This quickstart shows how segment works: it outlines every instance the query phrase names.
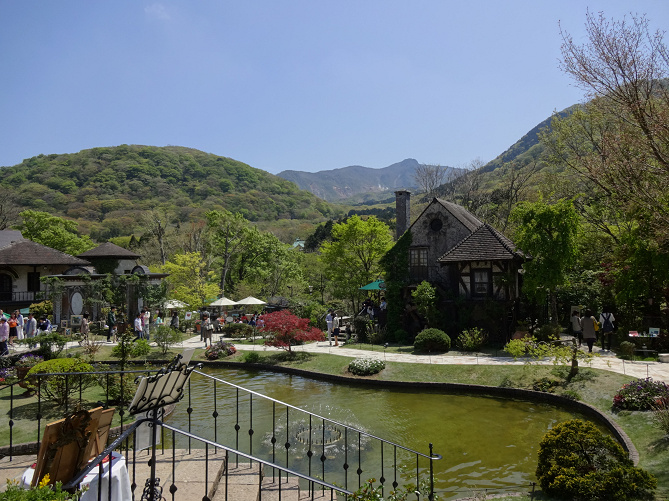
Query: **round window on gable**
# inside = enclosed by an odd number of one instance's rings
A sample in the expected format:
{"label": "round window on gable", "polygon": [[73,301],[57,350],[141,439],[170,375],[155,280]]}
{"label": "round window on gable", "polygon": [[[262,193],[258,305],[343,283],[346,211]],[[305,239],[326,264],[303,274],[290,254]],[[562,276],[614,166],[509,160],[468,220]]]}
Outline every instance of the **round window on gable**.
{"label": "round window on gable", "polygon": [[443,223],[441,219],[437,218],[431,220],[430,224],[430,228],[434,231],[438,231],[442,229]]}

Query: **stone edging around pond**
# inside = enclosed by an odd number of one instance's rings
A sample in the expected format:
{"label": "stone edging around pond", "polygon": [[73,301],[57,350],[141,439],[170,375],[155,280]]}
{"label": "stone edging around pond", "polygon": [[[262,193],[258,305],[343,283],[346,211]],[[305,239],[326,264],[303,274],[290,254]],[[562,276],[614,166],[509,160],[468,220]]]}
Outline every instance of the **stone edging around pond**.
{"label": "stone edging around pond", "polygon": [[326,381],[369,386],[403,388],[426,388],[463,394],[472,394],[511,398],[548,403],[571,409],[586,415],[603,424],[625,449],[635,466],[639,463],[639,455],[635,446],[621,427],[598,409],[586,403],[571,399],[555,394],[525,389],[454,383],[428,382],[414,382],[379,380],[320,373],[289,367],[261,364],[218,361],[202,361],[203,366],[234,368],[247,370],[251,369],[285,373]]}

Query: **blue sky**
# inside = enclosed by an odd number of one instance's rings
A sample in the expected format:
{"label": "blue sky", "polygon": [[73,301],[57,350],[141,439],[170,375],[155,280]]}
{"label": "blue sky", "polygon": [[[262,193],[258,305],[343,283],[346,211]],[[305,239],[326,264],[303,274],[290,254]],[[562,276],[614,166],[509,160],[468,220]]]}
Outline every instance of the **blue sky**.
{"label": "blue sky", "polygon": [[166,0],[62,1],[0,0],[0,166],[13,165],[38,154],[69,153],[92,147],[131,144],[186,146],[239,160],[275,174],[286,169],[314,171],[356,165],[379,168],[406,159],[462,167],[477,158],[488,162],[553,112],[583,100],[583,93],[558,68],[560,41],[559,24],[577,40],[583,40],[586,8],[619,19],[631,11],[649,16],[653,29],[668,29],[669,4],[666,0],[588,1],[313,0],[309,1],[273,0]]}

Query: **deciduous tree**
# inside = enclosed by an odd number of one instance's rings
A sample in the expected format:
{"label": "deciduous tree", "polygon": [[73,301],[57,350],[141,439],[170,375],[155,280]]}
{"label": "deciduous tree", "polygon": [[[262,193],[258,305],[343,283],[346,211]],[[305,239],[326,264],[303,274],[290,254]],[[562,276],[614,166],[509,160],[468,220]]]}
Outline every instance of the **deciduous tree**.
{"label": "deciduous tree", "polygon": [[552,124],[553,132],[544,136],[543,140],[553,154],[553,160],[570,167],[589,180],[629,214],[645,213],[663,239],[669,238],[669,192],[666,188],[669,184],[669,90],[666,79],[669,75],[669,53],[663,39],[663,32],[650,30],[647,17],[633,15],[620,21],[609,21],[601,14],[588,13],[586,20],[587,40],[583,43],[577,42],[566,32],[562,30],[562,69],[584,88],[590,101],[565,118],[555,117]]}
{"label": "deciduous tree", "polygon": [[325,338],[324,333],[320,330],[314,327],[309,326],[309,319],[297,317],[288,310],[282,310],[270,313],[261,316],[265,324],[261,330],[272,336],[264,343],[269,346],[278,347],[286,350],[292,353],[292,347],[308,341],[319,341]]}
{"label": "deciduous tree", "polygon": [[533,202],[522,202],[515,207],[510,218],[517,224],[514,241],[523,252],[527,253],[532,257],[523,266],[525,271],[524,280],[524,294],[540,303],[548,296],[553,321],[557,322],[556,288],[564,284],[566,280],[566,273],[575,260],[577,251],[576,242],[579,221],[571,200],[562,200],[552,205],[543,201]]}
{"label": "deciduous tree", "polygon": [[218,291],[218,287],[215,281],[215,273],[206,269],[206,264],[199,253],[189,253],[185,254],[177,254],[161,268],[163,272],[171,274],[166,279],[170,289],[169,297],[184,302],[194,308],[205,306],[209,299],[216,297]]}
{"label": "deciduous tree", "polygon": [[55,216],[45,212],[30,210],[26,210],[20,213],[23,223],[20,228],[24,237],[28,239],[41,244],[72,255],[76,255],[86,251],[95,247],[95,245],[88,236],[79,236],[77,232],[77,223]]}
{"label": "deciduous tree", "polygon": [[232,257],[246,249],[251,241],[247,238],[250,230],[248,221],[239,213],[234,214],[226,210],[215,210],[207,213],[206,216],[208,226],[210,233],[210,251],[216,258],[221,269],[220,276],[219,287],[221,296],[225,296],[226,279],[232,265]]}
{"label": "deciduous tree", "polygon": [[365,220],[357,216],[353,216],[346,221],[333,226],[332,233],[333,241],[324,243],[321,247],[321,260],[326,266],[326,273],[329,279],[333,282],[335,295],[340,298],[349,300],[354,310],[358,311],[358,305],[361,295],[360,287],[374,280],[381,271],[379,264],[380,258],[388,251],[392,244],[392,238],[388,226],[372,216]]}

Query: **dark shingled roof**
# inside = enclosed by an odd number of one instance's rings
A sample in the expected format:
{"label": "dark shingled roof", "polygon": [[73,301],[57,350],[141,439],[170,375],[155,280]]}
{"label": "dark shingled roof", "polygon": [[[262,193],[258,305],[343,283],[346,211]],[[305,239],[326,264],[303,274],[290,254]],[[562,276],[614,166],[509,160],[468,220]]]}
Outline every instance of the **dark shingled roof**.
{"label": "dark shingled roof", "polygon": [[90,265],[88,261],[81,259],[32,241],[25,239],[10,243],[0,249],[0,264],[5,265],[30,265],[34,266],[41,265]]}
{"label": "dark shingled roof", "polygon": [[474,231],[483,223],[463,207],[454,203],[441,199],[435,197],[426,207],[420,215],[410,226],[410,229],[419,220],[420,220],[424,213],[428,211],[431,206],[436,203],[440,204],[443,207],[457,220],[470,231]]}
{"label": "dark shingled roof", "polygon": [[520,251],[516,249],[515,245],[510,240],[486,223],[483,223],[472,233],[461,241],[436,261],[443,263],[448,263],[466,261],[477,261],[510,260],[517,258],[523,258],[524,254]]}
{"label": "dark shingled roof", "polygon": [[91,258],[106,258],[129,259],[139,259],[141,256],[110,242],[106,242],[93,249],[83,252],[77,256],[88,259]]}

